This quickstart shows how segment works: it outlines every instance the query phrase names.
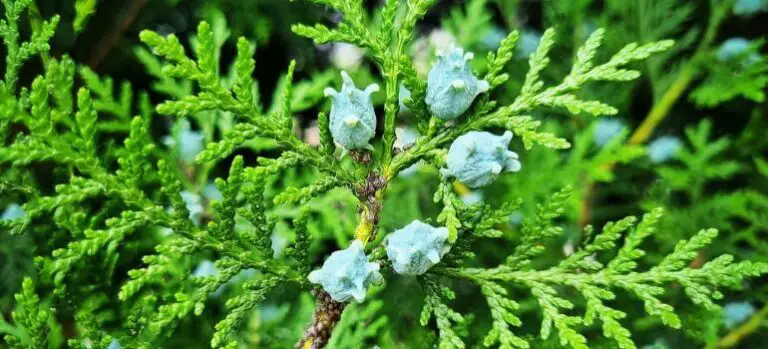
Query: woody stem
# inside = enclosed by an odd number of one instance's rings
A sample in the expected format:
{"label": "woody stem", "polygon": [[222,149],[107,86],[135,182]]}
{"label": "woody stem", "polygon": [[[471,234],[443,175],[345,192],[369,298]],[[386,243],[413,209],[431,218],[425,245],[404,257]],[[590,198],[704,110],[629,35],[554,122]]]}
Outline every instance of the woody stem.
{"label": "woody stem", "polygon": [[313,294],[317,300],[316,308],[314,310],[312,323],[305,331],[303,336],[294,348],[301,349],[318,349],[322,348],[328,343],[333,329],[340,319],[347,303],[337,302],[333,300],[327,292],[320,290],[313,290]]}
{"label": "woody stem", "polygon": [[[327,292],[320,290],[314,290],[313,294],[317,300],[312,322],[296,345],[296,349],[317,349],[322,348],[328,343],[333,329],[339,321],[347,303],[334,301]],[[373,171],[367,178],[364,184],[356,188],[356,193],[362,204],[359,222],[355,230],[355,238],[366,244],[370,241],[374,241],[376,236],[383,197],[387,182],[385,178]]]}

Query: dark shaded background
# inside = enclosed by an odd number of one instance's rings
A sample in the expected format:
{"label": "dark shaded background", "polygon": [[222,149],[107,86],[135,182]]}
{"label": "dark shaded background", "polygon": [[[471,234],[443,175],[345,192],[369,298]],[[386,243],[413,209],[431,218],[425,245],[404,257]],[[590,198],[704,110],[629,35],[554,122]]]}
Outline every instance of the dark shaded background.
{"label": "dark shaded background", "polygon": [[[38,0],[43,19],[59,13],[63,18],[52,44],[52,54],[57,57],[66,54],[72,57],[80,64],[89,66],[102,76],[110,76],[117,82],[130,81],[135,89],[149,92],[154,102],[158,103],[167,97],[153,92],[150,86],[154,80],[134,56],[133,48],[141,44],[138,39],[140,31],[146,29],[179,35],[183,44],[188,44],[187,37],[195,32],[197,23],[205,18],[206,9],[211,5],[223,10],[232,33],[223,50],[221,67],[228,67],[234,56],[236,36],[245,36],[257,42],[255,78],[259,83],[264,105],[269,105],[272,92],[291,59],[296,59],[298,64],[296,80],[300,80],[330,65],[325,51],[317,47],[307,39],[292,34],[289,27],[294,23],[332,22],[335,14],[318,6],[299,1],[277,0],[183,0],[174,3],[170,0],[102,0],[82,33],[75,34],[71,26],[74,15],[73,1]],[[678,102],[668,118],[660,125],[658,134],[682,134],[683,127],[692,125],[707,116],[714,122],[714,138],[729,135],[734,139],[743,131],[749,120],[754,104],[734,102],[724,104],[714,109],[700,111],[683,96]],[[730,37],[743,36],[751,39],[768,37],[768,14],[764,13],[747,20],[734,16],[723,25],[715,42],[721,42]],[[646,116],[652,102],[650,87],[643,83],[637,90],[628,110],[622,112],[622,117],[634,127]],[[542,31],[552,23],[545,23],[541,1],[523,1],[519,26]],[[452,8],[465,2],[460,0],[441,0],[419,26],[422,34],[440,25],[440,20]],[[709,19],[708,1],[701,0],[696,15],[690,19],[690,26],[704,27]],[[606,195],[598,199],[600,208],[615,205],[632,205],[633,197]],[[20,85],[25,87],[41,70],[38,60],[33,60],[23,69]],[[745,187],[751,179],[746,174],[727,181],[720,181],[713,190]],[[316,117],[316,109],[299,114],[306,125]],[[494,20],[500,27],[504,25],[503,15],[494,6]],[[643,187],[656,179],[645,176],[633,184]],[[627,169],[618,169],[617,178],[632,178]],[[158,138],[168,132],[160,126],[154,130]],[[601,1],[594,1],[594,12],[600,12]],[[381,1],[367,0],[369,8],[377,6]],[[28,26],[23,22],[19,28],[27,30]],[[570,57],[558,57],[555,51],[555,59],[570,59]],[[764,111],[768,109],[764,103],[760,108]],[[600,217],[597,221],[615,217]]]}
{"label": "dark shaded background", "polygon": [[[81,64],[85,63],[101,75],[111,76],[118,81],[129,80],[136,88],[148,91],[152,78],[145,73],[143,67],[133,56],[132,48],[139,44],[138,33],[144,29],[176,34],[185,42],[184,38],[195,31],[196,24],[203,19],[206,7],[213,5],[224,11],[233,37],[245,36],[259,42],[256,54],[257,65],[255,76],[262,91],[272,91],[280,75],[286,70],[290,59],[297,59],[297,78],[328,65],[327,57],[308,40],[291,34],[290,27],[293,23],[331,22],[334,14],[318,6],[298,1],[276,0],[239,1],[235,0],[147,0],[101,1],[81,34],[75,35],[71,26],[74,12],[73,1],[41,0],[37,2],[44,19],[58,13],[63,18],[52,45],[54,56],[68,54]],[[735,36],[754,38],[768,38],[768,25],[759,25],[768,22],[768,14],[763,13],[749,19],[733,17],[722,26],[717,42]],[[749,106],[730,103],[711,111],[711,115],[721,115],[714,120],[718,135],[742,130],[748,119]],[[542,1],[522,1],[519,25],[541,31],[550,25],[542,19]],[[445,15],[451,7],[463,4],[463,0],[441,0],[420,25],[424,33],[439,25],[440,16]],[[689,116],[685,118],[671,117],[666,119],[664,127],[679,129],[685,124],[692,122],[691,118],[702,117],[688,101],[681,100],[673,113]],[[639,124],[649,107],[650,97],[647,89],[640,89],[632,108],[631,121]],[[708,2],[702,1],[696,12],[701,13],[692,19],[690,25],[704,27],[708,18]],[[221,66],[226,67],[233,58],[235,40],[231,39],[224,48]],[[26,64],[22,76],[22,85],[40,71],[40,65]],[[494,21],[503,26],[503,18],[494,5]],[[601,9],[601,2],[596,0],[592,6],[597,13]],[[370,9],[381,1],[367,0]],[[268,31],[257,28],[265,21]],[[272,93],[264,93],[263,98],[268,99]]]}

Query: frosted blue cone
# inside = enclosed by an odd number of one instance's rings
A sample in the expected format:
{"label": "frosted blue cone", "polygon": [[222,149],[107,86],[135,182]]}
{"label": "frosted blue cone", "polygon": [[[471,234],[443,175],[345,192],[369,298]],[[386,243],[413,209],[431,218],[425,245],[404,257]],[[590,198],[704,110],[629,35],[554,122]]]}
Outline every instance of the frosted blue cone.
{"label": "frosted blue cone", "polygon": [[6,208],[0,216],[0,220],[13,220],[22,218],[25,216],[25,212],[19,204],[15,203],[10,203]]}
{"label": "frosted blue cone", "polygon": [[473,57],[472,53],[464,53],[463,49],[453,47],[446,52],[440,53],[435,64],[428,74],[428,81],[427,92],[425,101],[433,115],[444,121],[455,119],[468,110],[475,98],[480,94],[489,90],[489,83],[484,80],[479,80],[473,75],[469,62]]}
{"label": "frosted blue cone", "polygon": [[447,228],[443,227],[437,228],[417,220],[415,220],[406,226],[394,232],[387,237],[387,255],[395,271],[400,274],[409,275],[419,275],[423,274],[430,268],[439,262],[444,255],[450,249],[450,245],[446,244],[449,233]]}
{"label": "frosted blue cone", "polygon": [[768,0],[736,0],[734,4],[733,9],[734,14],[741,16],[747,16],[754,15],[760,12],[764,11],[768,11]]}
{"label": "frosted blue cone", "polygon": [[119,341],[117,339],[113,339],[110,343],[107,349],[121,349],[123,348]]}
{"label": "frosted blue cone", "polygon": [[513,135],[509,130],[500,137],[488,132],[472,131],[457,138],[450,147],[446,161],[447,168],[441,170],[441,174],[445,177],[454,177],[471,188],[485,187],[495,181],[502,172],[507,171],[516,172],[521,169],[518,154],[507,149]]}
{"label": "frosted blue cone", "polygon": [[732,62],[738,59],[740,60],[736,63],[741,63],[748,66],[760,60],[760,56],[757,52],[753,52],[747,55],[746,52],[753,45],[753,41],[740,37],[735,37],[727,40],[721,44],[717,51],[717,59],[721,62]]}
{"label": "frosted blue cone", "polygon": [[621,120],[612,118],[601,118],[597,123],[595,127],[593,136],[596,144],[600,147],[602,147],[609,143],[609,142],[623,131],[626,127],[624,123]]}
{"label": "frosted blue cone", "polygon": [[371,149],[369,142],[375,134],[376,128],[376,117],[371,98],[372,93],[379,91],[379,85],[371,84],[364,90],[358,89],[348,74],[342,70],[341,74],[343,81],[341,92],[336,91],[332,88],[327,88],[323,91],[326,97],[331,97],[332,101],[329,125],[332,137],[336,143],[347,150],[358,149]]}
{"label": "frosted blue cone", "polygon": [[683,145],[681,141],[677,138],[672,136],[662,136],[650,143],[648,147],[648,153],[652,162],[657,163],[662,163],[674,158],[676,158],[679,151]]}
{"label": "frosted blue cone", "polygon": [[731,302],[726,304],[723,308],[723,315],[725,326],[728,328],[733,328],[737,326],[747,320],[756,310],[754,306],[747,302]]}
{"label": "frosted blue cone", "polygon": [[348,248],[334,252],[330,255],[321,268],[310,273],[307,278],[312,283],[321,285],[334,301],[343,302],[354,299],[358,302],[364,302],[368,287],[384,279],[379,272],[380,264],[368,262],[368,258],[364,253],[362,242],[355,239]]}
{"label": "frosted blue cone", "polygon": [[218,274],[218,271],[213,262],[209,260],[202,260],[198,265],[193,272],[191,276],[198,277],[208,277],[213,276]]}

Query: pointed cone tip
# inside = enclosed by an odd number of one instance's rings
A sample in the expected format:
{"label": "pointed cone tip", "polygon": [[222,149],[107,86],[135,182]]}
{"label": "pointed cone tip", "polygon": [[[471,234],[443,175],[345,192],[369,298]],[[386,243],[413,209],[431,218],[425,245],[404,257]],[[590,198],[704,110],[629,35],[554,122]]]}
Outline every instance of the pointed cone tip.
{"label": "pointed cone tip", "polygon": [[433,251],[428,252],[427,257],[433,264],[437,264],[440,260],[440,257],[437,251],[431,250]]}
{"label": "pointed cone tip", "polygon": [[319,283],[321,274],[320,270],[316,270],[309,273],[307,279],[312,283]]}
{"label": "pointed cone tip", "polygon": [[349,116],[345,118],[344,117],[344,121],[345,125],[349,127],[353,127],[357,126],[360,121],[360,120],[358,117],[354,116]]}

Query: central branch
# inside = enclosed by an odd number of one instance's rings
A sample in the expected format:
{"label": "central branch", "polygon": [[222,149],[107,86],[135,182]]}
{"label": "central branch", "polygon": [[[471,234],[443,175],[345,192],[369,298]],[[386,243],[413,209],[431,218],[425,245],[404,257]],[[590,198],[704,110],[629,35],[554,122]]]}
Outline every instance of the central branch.
{"label": "central branch", "polygon": [[[364,245],[375,240],[381,211],[384,192],[387,184],[386,178],[374,171],[370,173],[363,184],[355,188],[355,193],[361,202],[360,219],[355,230],[355,239],[360,240]],[[322,348],[327,344],[333,329],[339,321],[347,303],[334,301],[327,292],[315,290],[313,294],[316,298],[316,304],[312,324],[308,327],[300,341],[296,344],[296,348],[309,349]]]}
{"label": "central branch", "polygon": [[357,196],[362,204],[359,215],[360,219],[354,234],[356,239],[361,241],[365,245],[370,241],[375,240],[375,236],[378,226],[384,191],[387,184],[386,178],[374,171],[369,174],[364,183],[355,189]]}

